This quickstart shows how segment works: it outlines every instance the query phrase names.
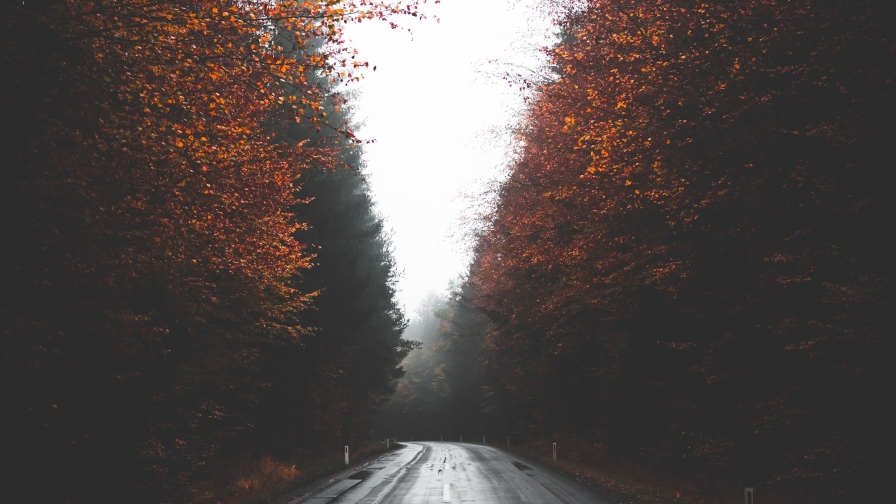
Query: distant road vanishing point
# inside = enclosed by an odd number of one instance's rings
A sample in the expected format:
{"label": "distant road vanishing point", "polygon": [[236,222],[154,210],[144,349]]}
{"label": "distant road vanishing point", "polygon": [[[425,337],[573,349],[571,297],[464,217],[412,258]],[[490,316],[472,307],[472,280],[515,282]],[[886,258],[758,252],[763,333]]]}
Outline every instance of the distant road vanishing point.
{"label": "distant road vanishing point", "polygon": [[531,461],[494,447],[478,445],[438,442],[412,442],[404,448],[379,459],[366,467],[332,483],[313,495],[285,499],[277,503],[326,504],[433,504],[440,503],[513,504],[609,504],[611,503],[579,483]]}

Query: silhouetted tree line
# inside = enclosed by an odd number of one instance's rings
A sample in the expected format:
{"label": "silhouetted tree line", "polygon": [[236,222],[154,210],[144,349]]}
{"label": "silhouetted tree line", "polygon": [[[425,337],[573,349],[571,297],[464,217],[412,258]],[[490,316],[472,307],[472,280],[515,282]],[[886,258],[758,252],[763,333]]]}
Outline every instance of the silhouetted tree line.
{"label": "silhouetted tree line", "polygon": [[[711,499],[735,499],[743,486],[756,486],[768,502],[891,502],[896,494],[895,435],[888,406],[896,395],[896,341],[894,337],[894,201],[889,176],[894,159],[893,4],[876,0],[663,2],[593,0],[574,4],[556,14],[562,41],[547,52],[555,77],[537,84],[519,134],[521,148],[479,240],[469,278],[451,297],[434,345],[409,366],[396,398],[424,416],[390,428],[427,435],[510,437],[536,447],[557,440],[567,457],[609,468],[627,466],[701,489]],[[424,394],[414,387],[431,390],[436,404],[427,403]]]}
{"label": "silhouetted tree line", "polygon": [[[312,266],[295,278],[297,288],[305,292],[318,292],[309,308],[301,314],[301,322],[312,329],[305,337],[271,345],[266,349],[262,371],[269,382],[278,384],[261,395],[257,430],[267,452],[287,454],[300,447],[318,449],[340,449],[344,442],[370,438],[371,421],[394,389],[394,381],[403,375],[401,361],[415,345],[401,337],[406,325],[404,315],[395,298],[396,266],[392,255],[390,238],[382,219],[375,211],[367,184],[360,172],[363,163],[360,149],[344,147],[339,160],[347,166],[342,169],[312,168],[302,174],[300,196],[309,200],[294,208],[297,218],[309,224],[309,229],[297,233],[299,240],[315,253]],[[342,112],[331,112],[331,117],[346,117]],[[340,137],[334,132],[330,138],[340,143]]]}
{"label": "silhouetted tree line", "polygon": [[492,418],[483,408],[483,388],[487,379],[483,365],[485,356],[482,335],[488,320],[470,304],[470,289],[467,283],[445,298],[432,294],[423,300],[404,335],[407,340],[420,342],[421,348],[411,353],[402,364],[405,374],[398,382],[395,393],[384,407],[375,422],[375,430],[380,437],[396,437],[402,440],[458,440],[462,435],[468,440],[480,439],[484,433],[505,432],[494,428]]}
{"label": "silhouetted tree line", "polygon": [[399,340],[406,321],[395,301],[395,267],[388,236],[364,180],[360,146],[353,137],[348,98],[337,93],[340,13],[328,5],[229,2],[29,1],[0,6],[0,164],[0,285],[0,500],[10,503],[220,502],[227,480],[214,485],[236,462],[264,457],[313,457],[370,438],[371,419],[401,373],[400,362],[413,345]]}

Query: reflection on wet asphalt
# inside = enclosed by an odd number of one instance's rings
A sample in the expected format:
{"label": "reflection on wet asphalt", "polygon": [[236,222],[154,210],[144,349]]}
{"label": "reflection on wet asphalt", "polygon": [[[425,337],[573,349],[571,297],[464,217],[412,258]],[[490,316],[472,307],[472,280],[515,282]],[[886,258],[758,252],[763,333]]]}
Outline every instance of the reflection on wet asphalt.
{"label": "reflection on wet asphalt", "polygon": [[303,504],[419,504],[442,503],[511,504],[610,504],[606,500],[574,481],[530,461],[522,461],[512,454],[493,447],[478,445],[437,442],[415,442],[334,484],[321,492],[302,501]]}

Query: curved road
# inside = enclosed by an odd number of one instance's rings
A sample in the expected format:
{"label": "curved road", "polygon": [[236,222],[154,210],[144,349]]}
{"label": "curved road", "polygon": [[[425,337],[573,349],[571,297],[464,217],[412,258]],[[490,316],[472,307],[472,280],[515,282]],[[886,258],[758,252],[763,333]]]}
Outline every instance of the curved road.
{"label": "curved road", "polygon": [[575,481],[537,464],[494,447],[478,445],[438,442],[414,442],[402,449],[382,457],[361,470],[331,484],[314,495],[286,500],[285,503],[324,504],[418,504],[443,503],[511,504],[609,504],[609,502]]}

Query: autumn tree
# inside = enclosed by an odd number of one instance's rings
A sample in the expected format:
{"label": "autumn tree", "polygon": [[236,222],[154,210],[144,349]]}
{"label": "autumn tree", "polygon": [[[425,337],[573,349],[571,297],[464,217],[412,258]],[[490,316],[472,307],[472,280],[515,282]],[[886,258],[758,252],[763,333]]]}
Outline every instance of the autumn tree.
{"label": "autumn tree", "polygon": [[885,182],[892,149],[892,5],[880,1],[766,2],[646,2],[637,0],[572,2],[556,14],[562,41],[548,51],[555,78],[539,84],[520,132],[521,152],[501,190],[495,217],[481,236],[472,275],[477,303],[494,324],[487,336],[489,360],[532,440],[543,431],[567,442],[581,459],[631,463],[696,484],[726,492],[740,484],[757,484],[787,501],[886,500],[893,495],[893,466],[885,455],[895,444],[879,405],[893,393],[893,252],[893,204]]}
{"label": "autumn tree", "polygon": [[[309,250],[314,251],[313,268],[294,278],[298,289],[317,293],[310,308],[301,318],[310,328],[310,334],[301,341],[271,348],[264,371],[273,373],[266,406],[280,411],[263,413],[279,427],[263,429],[270,444],[288,450],[297,446],[339,449],[346,443],[369,439],[372,420],[385,398],[392,393],[395,379],[402,375],[401,362],[415,344],[401,338],[407,322],[396,300],[397,273],[389,232],[382,217],[377,213],[365,176],[361,146],[345,133],[351,122],[351,94],[341,93],[322,81],[319,88],[327,91],[321,111],[327,118],[321,122],[322,129],[295,123],[283,133],[290,142],[331,149],[335,152],[332,165],[316,164],[304,172],[297,182],[302,203],[294,208],[297,219],[306,225],[294,235]],[[308,77],[320,80],[322,75]]]}
{"label": "autumn tree", "polygon": [[[313,71],[331,83],[355,79],[359,65],[341,42],[344,23],[396,14],[417,15],[415,4],[399,6],[365,2],[249,2],[222,0],[181,2],[30,0],[3,3],[0,92],[2,169],[0,224],[7,246],[2,251],[2,398],[0,402],[0,475],[3,495],[16,499],[81,502],[178,500],[245,436],[260,384],[254,375],[261,349],[271,339],[294,341],[309,328],[298,317],[311,292],[298,289],[293,279],[312,258],[293,234],[301,225],[290,211],[295,205],[294,181],[308,166],[334,164],[331,150],[281,141],[276,121],[317,123],[322,117],[321,89],[307,78]],[[290,34],[291,47],[284,46],[282,33]]]}

